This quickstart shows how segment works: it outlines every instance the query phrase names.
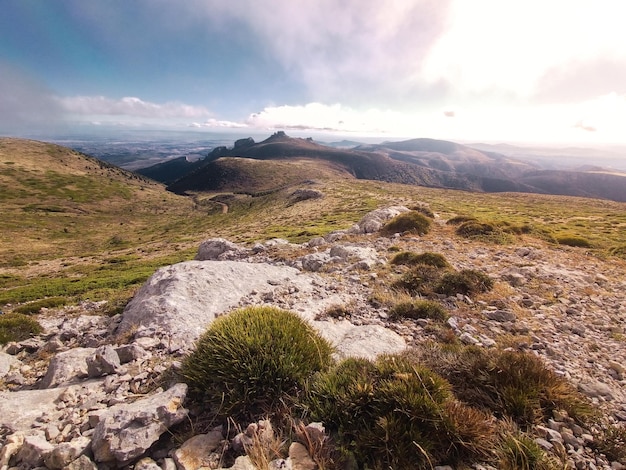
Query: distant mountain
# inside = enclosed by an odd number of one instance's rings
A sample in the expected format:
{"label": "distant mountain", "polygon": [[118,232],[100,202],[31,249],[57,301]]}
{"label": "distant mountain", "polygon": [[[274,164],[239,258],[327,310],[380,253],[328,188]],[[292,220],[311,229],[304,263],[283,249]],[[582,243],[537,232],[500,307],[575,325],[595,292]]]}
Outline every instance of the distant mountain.
{"label": "distant mountain", "polygon": [[170,184],[201,166],[205,163],[203,160],[197,160],[192,162],[186,157],[180,157],[145,168],[142,168],[134,171],[142,175],[165,184]]}
{"label": "distant mountain", "polygon": [[523,192],[583,196],[626,201],[626,173],[608,172],[594,167],[591,171],[563,171],[545,170],[537,165],[488,150],[483,151],[453,142],[424,138],[378,144],[362,144],[352,148],[339,148],[320,144],[311,139],[293,138],[280,131],[261,142],[255,142],[252,138],[240,139],[230,148],[222,146],[212,150],[205,159],[192,163],[180,159],[144,169],[140,173],[169,184],[168,189],[174,192],[227,190],[250,191],[267,190],[326,175],[330,172],[343,177],[391,182],[438,188],[446,188],[485,192]]}

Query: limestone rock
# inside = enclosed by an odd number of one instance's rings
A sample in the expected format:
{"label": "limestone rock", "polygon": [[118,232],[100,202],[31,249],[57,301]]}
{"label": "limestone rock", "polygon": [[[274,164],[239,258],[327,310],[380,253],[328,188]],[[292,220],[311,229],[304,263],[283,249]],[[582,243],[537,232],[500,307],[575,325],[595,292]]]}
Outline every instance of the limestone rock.
{"label": "limestone rock", "polygon": [[17,367],[21,362],[16,358],[9,354],[0,351],[0,378],[4,378],[10,371],[12,367]]}
{"label": "limestone rock", "polygon": [[88,375],[87,364],[87,358],[91,356],[95,352],[95,348],[75,348],[56,354],[51,360],[46,374],[39,385],[42,389],[55,387],[74,382]]}
{"label": "limestone rock", "polygon": [[386,222],[392,218],[404,212],[410,211],[409,209],[403,206],[390,206],[392,207],[383,208],[372,211],[364,216],[357,224],[358,229],[358,233],[374,233],[381,229]]}
{"label": "limestone rock", "polygon": [[231,252],[241,252],[243,249],[234,243],[222,238],[212,238],[202,242],[198,250],[195,260],[201,261],[208,260],[217,260],[225,254]]}
{"label": "limestone rock", "polygon": [[94,353],[87,358],[87,368],[89,377],[99,377],[105,375],[113,374],[119,371],[121,366],[119,357],[115,349],[110,345],[107,345],[97,348]]}
{"label": "limestone rock", "polygon": [[512,322],[516,320],[516,315],[511,311],[507,310],[503,310],[497,309],[499,310],[488,310],[483,312],[488,319],[502,323],[505,322]]}
{"label": "limestone rock", "polygon": [[16,433],[11,435],[6,438],[5,443],[0,449],[0,469],[4,469],[8,468],[9,461],[21,448],[24,442],[24,433]]}
{"label": "limestone rock", "polygon": [[210,465],[209,455],[220,446],[223,439],[222,430],[215,430],[205,434],[201,434],[194,436],[188,440],[178,449],[174,452],[174,459],[179,470],[193,470]]}
{"label": "limestone rock", "polygon": [[133,341],[133,343],[127,345],[123,345],[115,349],[116,352],[119,358],[119,362],[123,364],[137,360],[143,359],[147,359],[151,357],[151,353],[147,351],[137,343]]}
{"label": "limestone rock", "polygon": [[232,467],[225,468],[222,470],[257,470],[256,466],[252,462],[248,456],[240,456],[236,458],[236,459]]}
{"label": "limestone rock", "polygon": [[336,353],[340,358],[351,357],[361,357],[371,359],[375,359],[378,355],[399,353],[406,349],[406,343],[402,337],[396,333],[379,325],[368,325],[358,326],[354,325],[345,319],[344,321],[334,322],[317,321],[313,323],[321,335],[331,342],[336,349]]}
{"label": "limestone rock", "polygon": [[292,442],[289,448],[288,452],[289,458],[291,462],[291,466],[293,470],[315,470],[317,467],[317,465],[313,459],[312,459],[304,445],[298,442]]}
{"label": "limestone rock", "polygon": [[142,455],[169,427],[182,421],[187,414],[187,410],[182,407],[187,391],[187,384],[177,384],[168,390],[129,404],[122,404],[114,406],[102,417],[97,425],[93,437],[92,448],[96,462],[111,462],[126,463]]}
{"label": "limestone rock", "polygon": [[28,468],[33,468],[41,466],[44,462],[44,459],[51,453],[54,448],[43,436],[34,435],[32,436],[26,436],[24,439],[23,445],[17,454],[16,459],[22,466],[26,466]]}
{"label": "limestone rock", "polygon": [[81,455],[85,453],[89,448],[92,440],[87,437],[81,436],[71,441],[62,443],[56,446],[44,459],[46,467],[50,469],[62,469],[75,460]]}
{"label": "limestone rock", "polygon": [[63,470],[98,470],[96,465],[90,458],[85,455],[82,455],[67,465]]}
{"label": "limestone rock", "polygon": [[125,309],[122,320],[118,328],[119,335],[143,328],[169,335],[171,343],[186,348],[191,347],[194,340],[200,336],[217,315],[221,314],[238,305],[242,298],[253,292],[262,293],[272,292],[276,285],[289,281],[306,285],[311,283],[304,278],[300,278],[299,271],[291,267],[230,261],[189,261],[159,269],[141,288]]}
{"label": "limestone rock", "polygon": [[[134,470],[162,470],[161,467],[151,458],[147,457],[138,461],[134,466]],[[194,468],[198,468],[200,467],[196,467]]]}

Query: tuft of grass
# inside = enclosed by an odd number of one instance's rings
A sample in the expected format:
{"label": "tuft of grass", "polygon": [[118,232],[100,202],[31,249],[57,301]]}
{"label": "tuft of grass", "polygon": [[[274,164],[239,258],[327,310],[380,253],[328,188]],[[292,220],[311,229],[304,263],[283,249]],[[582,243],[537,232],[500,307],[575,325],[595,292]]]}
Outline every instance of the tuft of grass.
{"label": "tuft of grass", "polygon": [[426,468],[444,462],[453,463],[485,453],[493,438],[493,427],[484,413],[469,410],[466,406],[455,402],[448,383],[438,375],[406,358],[398,356],[381,356],[374,362],[357,358],[346,359],[328,372],[320,374],[313,383],[308,402],[313,418],[323,421],[329,430],[336,435],[337,443],[354,455],[360,468]]}
{"label": "tuft of grass", "polygon": [[443,274],[442,270],[436,267],[422,264],[418,264],[402,275],[398,280],[394,282],[393,286],[405,290],[412,295],[419,295],[428,296],[433,294],[437,285]]}
{"label": "tuft of grass", "polygon": [[444,321],[448,318],[448,314],[444,307],[440,304],[438,302],[426,300],[416,300],[418,301],[401,302],[392,307],[389,313],[390,319],[397,320],[402,318],[419,319],[431,319],[439,321]]}
{"label": "tuft of grass", "polygon": [[512,232],[514,230],[505,230],[497,224],[486,222],[480,222],[476,220],[470,220],[460,224],[455,231],[456,234],[462,237],[474,240],[482,241],[499,244],[511,243],[511,237],[508,232]]}
{"label": "tuft of grass", "polygon": [[433,211],[427,205],[423,204],[419,204],[408,207],[410,210],[418,212],[422,214],[431,219],[435,219],[435,215]]}
{"label": "tuft of grass", "polygon": [[326,369],[331,365],[332,346],[295,313],[271,307],[248,307],[216,319],[196,343],[195,350],[183,361],[182,374],[190,388],[203,403],[210,407],[219,407],[215,412],[218,416],[253,419],[269,415],[279,409],[283,401],[299,393],[313,374]]}
{"label": "tuft of grass", "polygon": [[560,236],[556,237],[556,241],[561,245],[565,245],[573,247],[592,248],[592,244],[586,239],[581,237],[573,236]]}
{"label": "tuft of grass", "polygon": [[554,459],[550,458],[534,440],[531,436],[516,430],[510,430],[504,432],[501,437],[497,450],[498,462],[498,469],[505,470],[555,470],[558,468]]}
{"label": "tuft of grass", "polygon": [[44,330],[37,321],[29,316],[19,313],[8,313],[0,316],[0,344],[6,344],[9,342],[17,342],[22,341],[40,333]]}
{"label": "tuft of grass", "polygon": [[448,272],[443,274],[439,280],[435,288],[436,292],[450,296],[458,294],[468,295],[490,291],[493,287],[493,280],[485,274],[475,270],[465,269],[458,272]]}
{"label": "tuft of grass", "polygon": [[431,220],[420,212],[414,211],[409,211],[398,215],[385,224],[381,229],[381,233],[386,236],[391,236],[397,233],[403,234],[407,233],[409,234],[426,235],[430,230],[431,224]]}
{"label": "tuft of grass", "polygon": [[472,216],[466,215],[458,215],[449,219],[446,223],[449,225],[460,225],[466,222],[476,222],[479,220],[478,219]]}
{"label": "tuft of grass", "polygon": [[582,422],[589,418],[592,414],[589,403],[571,384],[548,368],[538,357],[529,353],[513,351],[488,351],[474,347],[443,347],[435,345],[416,351],[419,359],[450,382],[457,398],[470,405],[490,411],[500,418],[509,418],[524,429],[551,416],[555,410],[565,410],[569,416]]}
{"label": "tuft of grass", "polygon": [[412,266],[420,264],[437,267],[438,268],[451,268],[451,266],[445,258],[444,256],[438,253],[426,252],[419,254],[409,251],[405,251],[396,254],[390,262],[391,264]]}

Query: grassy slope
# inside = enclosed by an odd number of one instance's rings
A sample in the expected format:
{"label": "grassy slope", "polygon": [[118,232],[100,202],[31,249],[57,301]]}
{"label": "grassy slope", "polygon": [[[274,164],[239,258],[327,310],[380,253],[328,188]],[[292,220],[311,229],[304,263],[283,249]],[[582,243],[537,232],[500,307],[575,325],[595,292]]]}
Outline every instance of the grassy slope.
{"label": "grassy slope", "polygon": [[[418,201],[425,201],[444,219],[460,214],[474,215],[481,219],[505,221],[518,225],[529,224],[558,236],[567,235],[584,237],[593,244],[595,253],[603,256],[613,247],[626,245],[626,204],[589,199],[521,194],[487,194],[435,189],[352,179],[338,172],[320,170],[314,185],[305,185],[323,191],[325,198],[294,203],[290,199],[294,186],[257,197],[219,193],[197,193],[194,201],[166,192],[163,187],[60,147],[35,142],[0,139],[0,209],[3,215],[0,233],[0,306],[52,296],[61,297],[68,303],[81,299],[125,300],[159,266],[192,258],[200,241],[211,236],[223,236],[234,241],[245,242],[280,237],[299,242],[351,225],[367,212],[377,207],[395,204],[410,205]],[[311,172],[310,162],[280,162],[296,166],[305,176]],[[217,196],[228,204],[229,212],[225,214],[212,198]],[[451,227],[441,227],[441,236],[453,236]],[[269,189],[273,183],[260,181],[257,188]],[[273,173],[263,166],[262,174],[270,178]]]}

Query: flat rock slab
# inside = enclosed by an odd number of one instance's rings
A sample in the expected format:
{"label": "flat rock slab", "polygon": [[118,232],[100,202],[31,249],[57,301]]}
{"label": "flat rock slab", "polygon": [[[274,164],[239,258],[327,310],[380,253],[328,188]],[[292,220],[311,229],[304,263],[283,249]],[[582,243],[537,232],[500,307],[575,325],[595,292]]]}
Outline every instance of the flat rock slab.
{"label": "flat rock slab", "polygon": [[[45,414],[51,421],[63,415],[61,411],[57,410],[57,403],[60,397],[65,393],[68,388],[78,386],[67,386],[41,390],[7,391],[0,391],[0,428],[5,427],[13,431],[23,431],[27,432],[32,430],[32,426],[37,420]],[[94,391],[101,391],[103,380],[92,380],[81,384],[80,387]]]}
{"label": "flat rock slab", "polygon": [[258,263],[251,263],[232,261],[189,261],[161,268],[145,283],[125,309],[122,320],[117,331],[122,334],[143,329],[152,330],[157,333],[165,333],[169,335],[170,344],[177,344],[181,347],[186,348],[203,333],[209,324],[219,315],[236,307],[242,299],[254,292],[267,293],[272,291],[279,285],[290,283],[305,289],[310,288],[310,279],[303,275],[295,268]]}

